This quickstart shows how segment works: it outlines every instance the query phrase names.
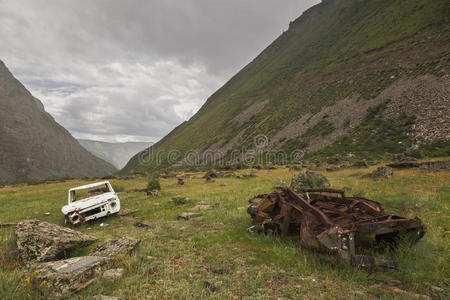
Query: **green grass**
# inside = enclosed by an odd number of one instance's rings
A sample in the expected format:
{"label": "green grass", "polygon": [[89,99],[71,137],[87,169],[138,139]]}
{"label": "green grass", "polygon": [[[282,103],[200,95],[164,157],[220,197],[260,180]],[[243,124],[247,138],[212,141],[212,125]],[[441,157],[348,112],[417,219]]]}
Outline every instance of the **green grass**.
{"label": "green grass", "polygon": [[[245,230],[252,224],[246,212],[247,199],[257,194],[268,192],[281,180],[288,182],[294,173],[283,167],[273,170],[258,170],[256,178],[218,178],[212,183],[206,183],[202,173],[196,173],[180,187],[175,178],[161,179],[162,193],[159,197],[147,196],[143,193],[129,193],[123,192],[119,194],[123,208],[139,209],[135,217],[110,217],[101,221],[111,225],[105,228],[99,227],[99,222],[80,225],[77,230],[96,236],[101,240],[128,235],[143,240],[132,256],[115,262],[115,266],[125,268],[125,276],[116,284],[99,279],[85,290],[75,295],[70,299],[88,299],[94,295],[102,293],[134,299],[290,299],[391,299],[399,296],[376,287],[377,283],[392,283],[402,289],[423,294],[434,295],[433,286],[442,288],[441,298],[449,292],[449,265],[450,191],[448,187],[450,172],[444,171],[435,173],[418,170],[396,171],[392,179],[383,181],[364,180],[360,176],[367,173],[372,169],[348,169],[336,172],[324,173],[329,179],[333,187],[346,189],[350,194],[363,196],[381,202],[389,212],[412,217],[419,216],[427,227],[427,234],[416,246],[404,248],[402,252],[387,254],[405,265],[415,265],[416,271],[396,271],[378,270],[370,274],[366,271],[329,263],[314,251],[302,248],[297,238],[283,239],[251,234]],[[67,189],[87,182],[78,180],[51,184],[10,186],[0,188],[0,222],[16,222],[24,219],[35,218],[63,225],[63,217],[59,209],[66,203]],[[12,228],[1,228],[0,233],[0,299],[37,299],[38,295],[25,281],[26,271],[17,260],[15,249],[15,240]],[[185,221],[177,221],[177,215],[201,201],[219,205],[213,210],[204,212],[202,218]],[[147,181],[145,177],[129,180],[111,180],[113,186],[119,186],[125,191],[132,188],[145,188]],[[190,197],[189,203],[178,205],[168,201],[177,194]],[[133,226],[136,220],[154,226],[147,231]],[[214,293],[203,286],[206,280],[218,288]],[[75,255],[86,255],[89,248],[76,251]],[[47,217],[42,214],[48,211],[52,214]]]}

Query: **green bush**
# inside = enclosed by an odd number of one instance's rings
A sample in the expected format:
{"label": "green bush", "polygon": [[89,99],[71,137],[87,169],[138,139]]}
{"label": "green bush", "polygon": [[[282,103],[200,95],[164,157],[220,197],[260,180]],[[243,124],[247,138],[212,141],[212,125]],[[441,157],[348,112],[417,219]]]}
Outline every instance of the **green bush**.
{"label": "green bush", "polygon": [[147,189],[150,190],[161,190],[161,188],[159,180],[159,176],[152,176],[151,179],[150,178],[147,185]]}

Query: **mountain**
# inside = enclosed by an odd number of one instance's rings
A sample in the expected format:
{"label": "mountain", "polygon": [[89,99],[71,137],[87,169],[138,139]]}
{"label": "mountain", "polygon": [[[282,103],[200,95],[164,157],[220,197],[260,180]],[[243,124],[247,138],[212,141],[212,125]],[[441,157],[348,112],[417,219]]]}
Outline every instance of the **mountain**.
{"label": "mountain", "polygon": [[110,163],[119,169],[123,168],[132,156],[145,149],[150,147],[153,143],[147,142],[135,142],[113,143],[82,139],[78,139],[79,143],[87,150],[94,155]]}
{"label": "mountain", "polygon": [[68,177],[100,176],[113,173],[117,170],[110,164],[94,156],[84,149],[70,133],[56,122],[45,110],[43,105],[38,99],[34,98],[18,80],[14,78],[2,61],[0,61],[0,183],[12,183],[46,179],[52,179]]}
{"label": "mountain", "polygon": [[[144,172],[154,169],[188,164],[185,153],[199,153],[196,163],[207,161],[206,153],[215,152],[214,161],[239,161],[239,154],[266,153],[280,153],[289,159],[299,148],[305,159],[318,159],[331,161],[355,158],[383,158],[392,154],[408,152],[418,155],[449,155],[450,108],[449,53],[450,37],[449,22],[450,8],[448,0],[323,0],[289,24],[289,28],[257,57],[210,97],[193,117],[179,126],[150,149],[132,158],[122,172]],[[259,156],[258,160],[277,160],[277,155]],[[168,155],[177,152],[178,158]]]}

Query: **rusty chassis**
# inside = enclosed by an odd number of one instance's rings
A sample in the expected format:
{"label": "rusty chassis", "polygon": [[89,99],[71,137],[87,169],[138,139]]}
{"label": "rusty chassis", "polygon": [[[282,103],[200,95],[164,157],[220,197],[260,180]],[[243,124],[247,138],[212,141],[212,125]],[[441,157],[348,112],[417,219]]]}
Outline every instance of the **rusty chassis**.
{"label": "rusty chassis", "polygon": [[254,225],[252,230],[269,234],[279,234],[283,237],[290,235],[299,235],[302,246],[338,257],[342,261],[353,266],[362,267],[374,267],[379,266],[398,270],[399,265],[394,261],[377,258],[370,256],[356,254],[356,238],[363,235],[375,237],[376,244],[383,247],[394,246],[400,236],[404,237],[413,244],[423,237],[426,230],[420,219],[403,217],[386,213],[378,202],[359,197],[346,197],[343,190],[329,189],[315,189],[303,190],[303,194],[298,194],[289,188],[267,194],[257,195],[249,200],[250,205],[247,210],[251,217]]}

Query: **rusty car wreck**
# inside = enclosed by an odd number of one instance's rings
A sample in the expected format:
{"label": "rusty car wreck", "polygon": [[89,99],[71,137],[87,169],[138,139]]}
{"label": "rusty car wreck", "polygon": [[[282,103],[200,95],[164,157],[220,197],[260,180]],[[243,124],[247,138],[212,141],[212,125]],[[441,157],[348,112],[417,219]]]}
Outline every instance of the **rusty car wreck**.
{"label": "rusty car wreck", "polygon": [[[361,236],[368,236],[374,238],[374,242],[380,246],[393,245],[400,236],[405,237],[410,243],[415,243],[425,235],[425,227],[419,218],[407,218],[386,213],[378,202],[358,197],[346,197],[343,190],[329,189],[313,189],[305,190],[300,195],[287,188],[279,191],[256,196],[249,200],[250,204],[247,211],[251,216],[254,224],[250,230],[269,234],[276,233],[284,237],[291,235],[299,235],[302,246],[338,257],[342,261],[353,266],[366,267],[373,267],[380,266],[395,269],[399,267],[396,262],[378,258],[368,255],[357,254],[355,249],[359,249],[357,241]],[[257,203],[255,199],[260,199]]]}

